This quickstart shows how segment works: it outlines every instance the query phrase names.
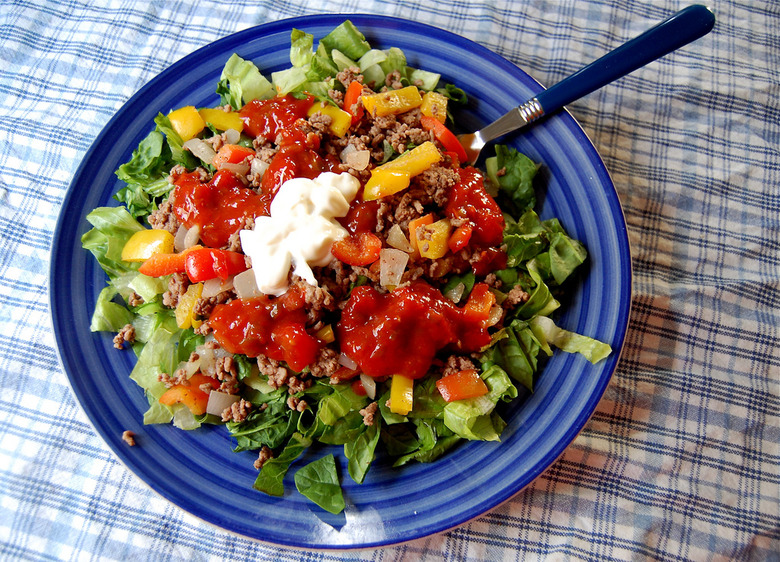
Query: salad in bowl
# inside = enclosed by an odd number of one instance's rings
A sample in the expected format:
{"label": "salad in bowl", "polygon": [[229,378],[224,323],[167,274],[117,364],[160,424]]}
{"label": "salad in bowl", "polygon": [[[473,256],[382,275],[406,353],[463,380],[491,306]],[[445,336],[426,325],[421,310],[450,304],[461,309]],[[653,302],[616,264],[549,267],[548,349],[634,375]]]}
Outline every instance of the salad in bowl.
{"label": "salad in bowl", "polygon": [[506,424],[497,407],[531,394],[546,357],[558,351],[581,354],[595,364],[612,353],[609,344],[558,327],[553,318],[589,254],[556,218],[539,218],[534,178],[545,162],[535,162],[511,147],[498,145],[481,170],[469,165],[456,136],[458,109],[468,100],[457,84],[445,83],[437,73],[410,67],[401,48],[375,49],[348,19],[315,43],[313,34],[292,29],[289,68],[266,75],[250,60],[230,55],[215,88],[221,102],[213,107],[181,106],[156,116],[148,134],[115,173],[124,184],[114,197],[121,204],[96,208],[86,216],[92,227],[80,240],[109,277],[95,307],[90,330],[115,332],[114,345],[138,356],[130,376],[143,390],[149,403],[143,422],[193,430],[205,424],[224,425],[236,451],[257,451],[255,489],[273,496],[283,496],[285,474],[293,470],[296,490],[327,511],[339,514],[345,507],[336,460],[330,453],[304,464],[297,461],[309,447],[342,446],[350,478],[360,485],[380,451],[396,466],[435,461],[465,441],[498,441]]}

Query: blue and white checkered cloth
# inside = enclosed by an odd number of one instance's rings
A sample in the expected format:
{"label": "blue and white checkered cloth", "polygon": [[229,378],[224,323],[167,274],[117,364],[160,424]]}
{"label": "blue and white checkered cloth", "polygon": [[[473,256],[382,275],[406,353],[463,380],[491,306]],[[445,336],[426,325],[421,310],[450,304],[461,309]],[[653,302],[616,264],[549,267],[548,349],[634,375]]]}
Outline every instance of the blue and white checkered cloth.
{"label": "blue and white checkered cloth", "polygon": [[635,278],[631,323],[622,357],[612,383],[589,424],[562,457],[532,485],[502,506],[448,533],[373,552],[317,553],[278,548],[238,537],[201,522],[156,495],[118,462],[81,413],[58,362],[47,305],[49,252],[57,216],[74,171],[102,127],[130,96],[164,68],[197,48],[241,29],[280,18],[323,12],[366,12],[398,16],[436,25],[482,43],[549,85],[684,6],[673,0],[533,0],[522,2],[443,0],[433,3],[400,0],[175,2],[123,0],[4,0],[0,5],[0,559],[5,560],[517,560],[780,560],[780,61],[780,3],[761,0],[714,0],[717,26],[707,37],[569,106],[602,155],[618,189],[630,232]]}

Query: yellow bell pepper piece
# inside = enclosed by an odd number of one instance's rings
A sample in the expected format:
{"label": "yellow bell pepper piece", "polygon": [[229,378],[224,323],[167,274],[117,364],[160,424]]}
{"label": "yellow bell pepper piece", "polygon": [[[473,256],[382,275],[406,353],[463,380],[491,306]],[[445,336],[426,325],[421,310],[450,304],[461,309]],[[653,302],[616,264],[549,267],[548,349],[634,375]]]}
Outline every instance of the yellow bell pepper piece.
{"label": "yellow bell pepper piece", "polygon": [[219,130],[224,131],[231,129],[241,132],[243,129],[243,123],[238,112],[227,112],[217,108],[203,108],[197,111],[205,123],[209,123]]}
{"label": "yellow bell pepper piece", "polygon": [[407,415],[412,410],[413,404],[413,379],[405,376],[396,374],[392,376],[390,394],[390,411],[396,414],[403,415]]}
{"label": "yellow bell pepper piece", "polygon": [[378,168],[399,170],[403,170],[413,177],[423,172],[429,168],[434,164],[442,160],[442,156],[439,150],[432,141],[427,141],[422,144],[409,151],[404,153],[394,160],[380,166]]}
{"label": "yellow bell pepper piece", "polygon": [[449,218],[444,218],[429,225],[425,225],[417,229],[416,235],[418,248],[421,256],[430,259],[437,259],[443,257],[448,251],[448,244],[452,228]]}
{"label": "yellow bell pepper piece", "polygon": [[313,105],[307,113],[309,117],[319,112],[332,118],[329,126],[329,130],[338,137],[343,137],[350,127],[352,120],[351,114],[331,104],[320,102]]}
{"label": "yellow bell pepper piece", "polygon": [[189,285],[184,295],[181,296],[174,311],[177,324],[181,329],[186,329],[190,327],[197,328],[202,324],[202,321],[195,318],[194,312],[197,301],[201,298],[203,286],[203,283]]}
{"label": "yellow bell pepper piece", "polygon": [[185,106],[169,113],[168,117],[174,130],[178,133],[182,140],[186,142],[194,137],[204,129],[205,123],[203,119],[194,106]]}
{"label": "yellow bell pepper piece", "polygon": [[360,97],[364,107],[369,114],[375,116],[383,116],[399,114],[420,106],[423,102],[419,90],[415,85],[399,89]]}
{"label": "yellow bell pepper piece", "polygon": [[422,115],[435,118],[442,123],[446,122],[447,112],[447,108],[448,98],[440,93],[432,91],[428,91],[423,95],[420,110]]}
{"label": "yellow bell pepper piece", "polygon": [[316,337],[326,344],[332,343],[335,339],[335,336],[333,328],[331,324],[328,324],[319,329],[315,334]]}
{"label": "yellow bell pepper piece", "polygon": [[146,229],[134,233],[127,241],[123,247],[121,257],[122,261],[139,262],[145,261],[153,255],[159,253],[173,253],[174,249],[174,237],[169,231],[158,229]]}
{"label": "yellow bell pepper piece", "polygon": [[442,155],[431,141],[426,142],[403,154],[396,159],[373,169],[371,176],[364,187],[363,200],[372,200],[394,194],[408,187],[410,182],[410,178],[423,172],[442,159]]}
{"label": "yellow bell pepper piece", "polygon": [[363,197],[365,201],[378,199],[398,192],[408,187],[410,183],[410,174],[402,170],[386,169],[380,166],[373,170],[371,176],[364,186]]}

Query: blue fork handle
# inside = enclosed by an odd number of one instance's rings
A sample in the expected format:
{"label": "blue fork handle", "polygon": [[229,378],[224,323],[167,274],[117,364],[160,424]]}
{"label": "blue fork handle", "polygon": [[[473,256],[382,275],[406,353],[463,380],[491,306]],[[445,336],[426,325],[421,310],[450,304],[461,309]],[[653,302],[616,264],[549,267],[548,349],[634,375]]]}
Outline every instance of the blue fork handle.
{"label": "blue fork handle", "polygon": [[715,20],[714,14],[704,5],[692,5],[678,12],[662,22],[537,95],[535,99],[541,107],[543,114],[548,114],[657,59],[705,35],[713,28]]}

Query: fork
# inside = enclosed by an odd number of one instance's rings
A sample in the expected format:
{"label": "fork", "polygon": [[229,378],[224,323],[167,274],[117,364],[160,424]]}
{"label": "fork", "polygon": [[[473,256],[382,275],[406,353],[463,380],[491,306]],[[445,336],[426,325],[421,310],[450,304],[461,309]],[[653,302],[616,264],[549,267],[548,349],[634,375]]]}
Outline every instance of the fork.
{"label": "fork", "polygon": [[702,5],[693,5],[683,9],[635,38],[627,42],[527,101],[514,108],[495,121],[474,133],[458,135],[458,139],[466,151],[468,164],[474,165],[486,144],[504,135],[522,128],[558,110],[564,106],[707,34],[714,27],[715,17],[710,9]]}

